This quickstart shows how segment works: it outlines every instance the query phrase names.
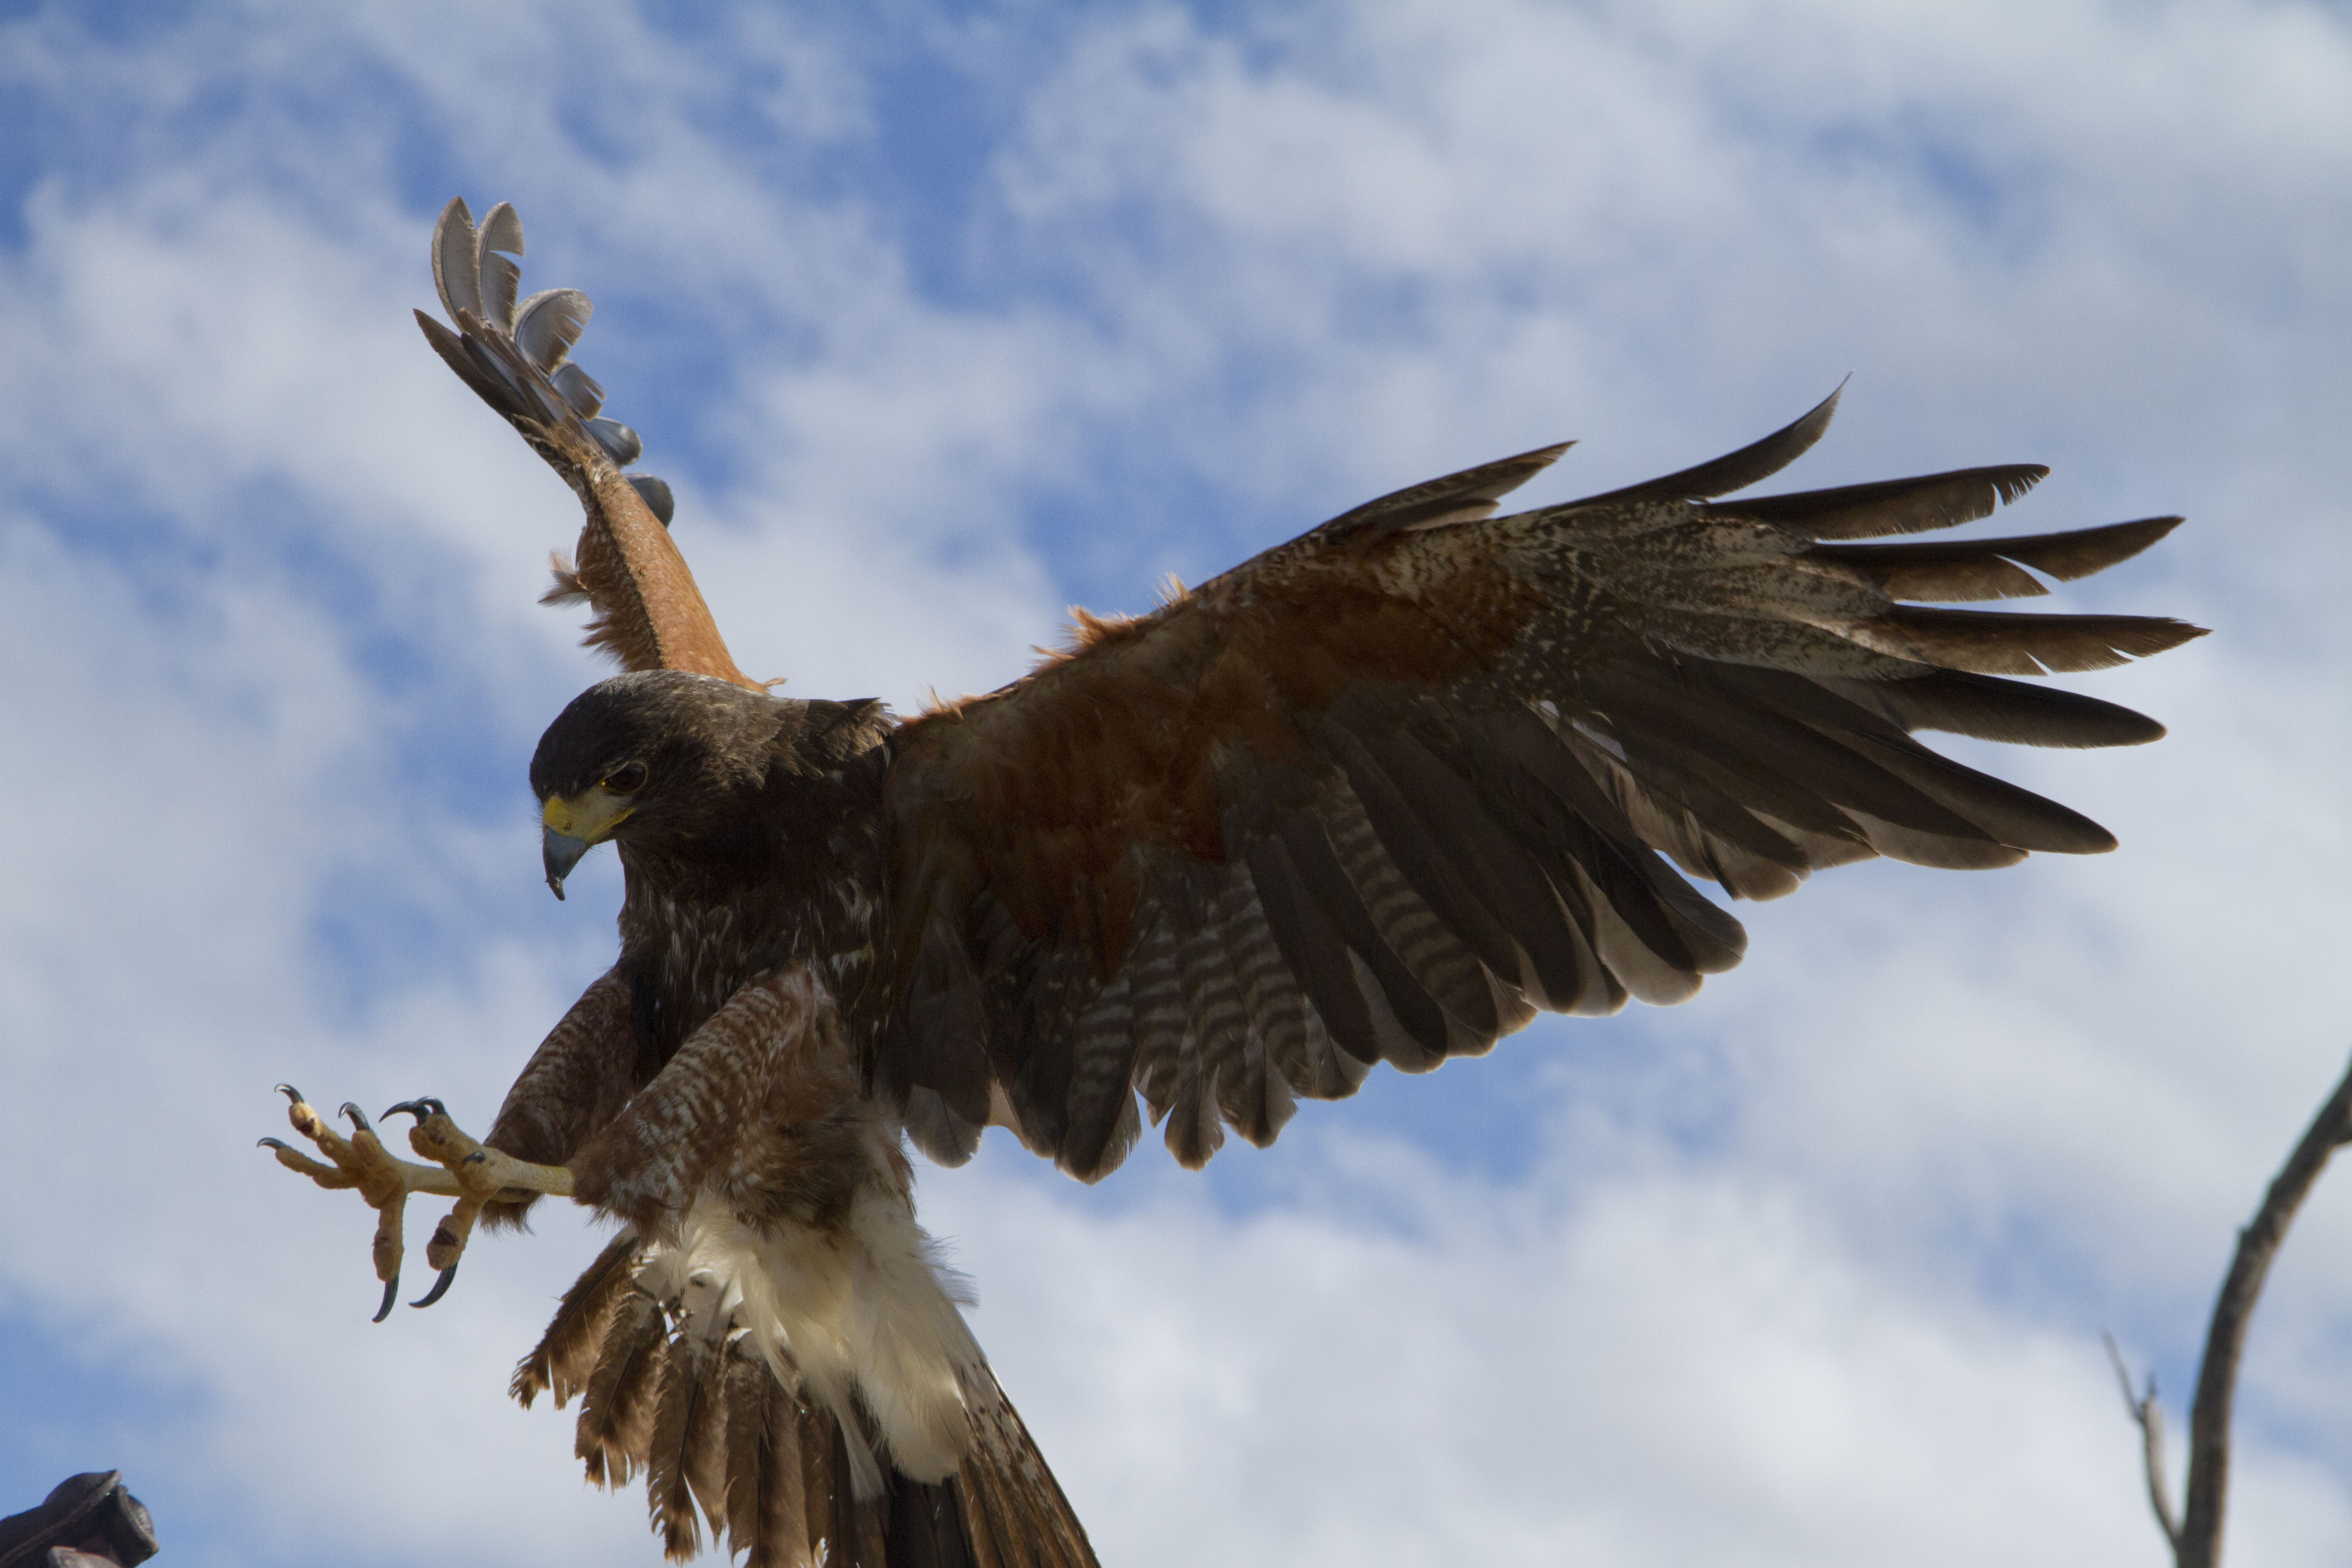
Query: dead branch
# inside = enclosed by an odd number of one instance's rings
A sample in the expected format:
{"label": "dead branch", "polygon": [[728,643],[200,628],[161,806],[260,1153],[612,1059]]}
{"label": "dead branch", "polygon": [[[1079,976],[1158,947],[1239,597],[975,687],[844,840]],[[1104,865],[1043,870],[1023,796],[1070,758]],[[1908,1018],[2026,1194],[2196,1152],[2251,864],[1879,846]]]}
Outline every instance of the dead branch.
{"label": "dead branch", "polygon": [[2162,1413],[2151,1374],[2144,1394],[2135,1397],[2129,1374],[2111,1336],[2107,1341],[2130,1414],[2142,1429],[2148,1492],[2152,1510],[2172,1549],[2176,1568],[2219,1568],[2230,1463],[2230,1424],[2245,1336],[2267,1273],[2292,1221],[2336,1149],[2352,1141],[2352,1068],[2348,1068],[2269,1188],[2252,1221],[2241,1231],[2233,1261],[2213,1310],[2191,1411],[2186,1513],[2176,1521],[2163,1478]]}
{"label": "dead branch", "polygon": [[2116,1373],[2126,1409],[2142,1431],[2145,1477],[2150,1506],[2177,1558],[2181,1540],[2181,1526],[2174,1511],[2164,1470],[2164,1416],[2152,1369],[2147,1375],[2144,1394],[2135,1394],[2131,1375],[2111,1331],[2102,1335]]}

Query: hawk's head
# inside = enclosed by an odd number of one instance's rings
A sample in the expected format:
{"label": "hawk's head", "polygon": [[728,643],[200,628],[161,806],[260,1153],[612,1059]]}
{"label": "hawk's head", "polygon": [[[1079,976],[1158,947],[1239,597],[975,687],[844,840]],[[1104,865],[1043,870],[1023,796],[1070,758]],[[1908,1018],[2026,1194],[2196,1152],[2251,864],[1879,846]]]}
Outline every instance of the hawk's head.
{"label": "hawk's head", "polygon": [[530,768],[530,785],[541,806],[544,863],[550,887],[560,900],[565,877],[588,848],[610,837],[673,853],[724,842],[745,821],[748,801],[760,791],[774,762],[777,735],[804,706],[700,674],[660,669],[626,674],[601,682],[574,700],[542,735]]}

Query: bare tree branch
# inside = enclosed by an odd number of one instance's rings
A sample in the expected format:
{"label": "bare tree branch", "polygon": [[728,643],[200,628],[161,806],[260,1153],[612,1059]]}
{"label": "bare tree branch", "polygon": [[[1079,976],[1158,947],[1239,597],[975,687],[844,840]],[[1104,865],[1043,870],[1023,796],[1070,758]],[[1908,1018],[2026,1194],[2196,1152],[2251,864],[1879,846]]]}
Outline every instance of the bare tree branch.
{"label": "bare tree branch", "polygon": [[2143,1429],[2151,1505],[2174,1552],[2176,1568],[2219,1568],[2230,1463],[2230,1422],[2245,1335],[2269,1269],[2294,1217],[2336,1149],[2352,1141],[2352,1070],[2348,1068],[2273,1183],[2252,1222],[2241,1231],[2235,1256],[2212,1314],[2191,1413],[2186,1515],[2175,1525],[2162,1478],[2161,1451],[2162,1417],[2151,1376],[2145,1397],[2135,1399],[2119,1352],[2108,1342],[2131,1413]]}
{"label": "bare tree branch", "polygon": [[2112,1332],[2103,1334],[2127,1411],[2143,1432],[2145,1477],[2150,1506],[2177,1558],[2181,1542],[2181,1526],[2173,1510],[2165,1473],[2163,1447],[2164,1417],[2152,1369],[2147,1379],[2145,1394],[2135,1395],[2131,1376]]}

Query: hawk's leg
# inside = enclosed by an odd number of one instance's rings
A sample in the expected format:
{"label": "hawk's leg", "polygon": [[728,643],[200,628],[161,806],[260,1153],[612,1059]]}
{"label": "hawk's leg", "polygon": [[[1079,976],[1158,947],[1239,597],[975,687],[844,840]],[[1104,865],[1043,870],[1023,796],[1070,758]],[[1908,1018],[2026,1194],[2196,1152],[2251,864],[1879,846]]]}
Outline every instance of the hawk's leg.
{"label": "hawk's leg", "polygon": [[437,1100],[421,1100],[393,1107],[417,1116],[409,1141],[414,1151],[437,1163],[427,1166],[391,1155],[358,1108],[348,1103],[341,1109],[355,1128],[349,1139],[339,1133],[291,1087],[279,1086],[289,1100],[289,1121],[332,1162],[325,1164],[275,1139],[262,1139],[282,1164],[329,1189],[357,1188],[379,1216],[373,1249],[376,1273],[386,1288],[375,1321],[386,1318],[396,1297],[404,1253],[403,1219],[406,1196],[416,1192],[456,1197],[458,1204],[436,1229],[426,1256],[440,1276],[432,1290],[415,1305],[431,1305],[446,1290],[476,1220],[486,1204],[499,1197],[517,1198],[529,1193],[570,1194],[572,1173],[563,1167],[530,1164],[484,1147],[457,1129]]}

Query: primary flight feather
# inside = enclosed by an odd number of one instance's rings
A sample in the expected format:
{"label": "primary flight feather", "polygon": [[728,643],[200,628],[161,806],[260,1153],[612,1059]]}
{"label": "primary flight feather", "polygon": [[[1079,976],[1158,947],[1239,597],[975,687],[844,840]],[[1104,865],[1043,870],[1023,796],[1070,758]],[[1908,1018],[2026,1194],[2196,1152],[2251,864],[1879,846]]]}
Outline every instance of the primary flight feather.
{"label": "primary flight feather", "polygon": [[1566,449],[1536,450],[1375,500],[1134,619],[1080,618],[1072,646],[1011,686],[898,721],[877,702],[786,699],[737,668],[671,535],[669,487],[629,470],[642,446],[570,355],[591,313],[574,289],[518,299],[522,227],[504,204],[477,226],[460,200],[436,228],[433,273],[452,328],[417,313],[434,349],[572,486],[587,521],[548,600],[590,607],[589,642],[624,666],[559,715],[530,761],[551,887],[607,839],[625,868],[620,958],[547,1037],[478,1144],[433,1100],[410,1102],[424,1166],[389,1156],[361,1116],[346,1139],[290,1089],[294,1121],[331,1163],[278,1145],[286,1163],[378,1206],[377,1268],[392,1304],[410,1191],[457,1196],[427,1252],[445,1290],[476,1221],[515,1221],[540,1194],[567,1194],[622,1224],[514,1376],[516,1397],[581,1401],[577,1447],[592,1479],[614,1486],[645,1470],[656,1528],[674,1558],[699,1550],[703,1522],[757,1564],[1091,1564],[1087,1537],[972,1339],[913,1211],[907,1143],[954,1165],[996,1124],[1084,1181],[1116,1169],[1151,1121],[1186,1166],[1205,1163],[1231,1130],[1268,1143],[1302,1098],[1345,1098],[1380,1061],[1413,1072],[1486,1049],[1543,1009],[1584,1014],[1684,999],[1741,957],[1745,933],[1689,879],[1748,899],[1781,896],[1817,868],[1878,855],[1948,868],[2114,847],[2096,823],[1922,747],[1920,730],[2044,746],[2138,744],[2162,730],[2131,710],[2010,678],[2106,668],[2202,634],[2172,619],[1930,608],[2039,594],[2146,550],[2179,519],[1964,542],[1859,543],[1980,520],[2044,475],[2020,465],[1736,500],[1819,439],[1836,395],[1784,430],[1709,464],[1582,500],[1497,517],[1498,501]]}

